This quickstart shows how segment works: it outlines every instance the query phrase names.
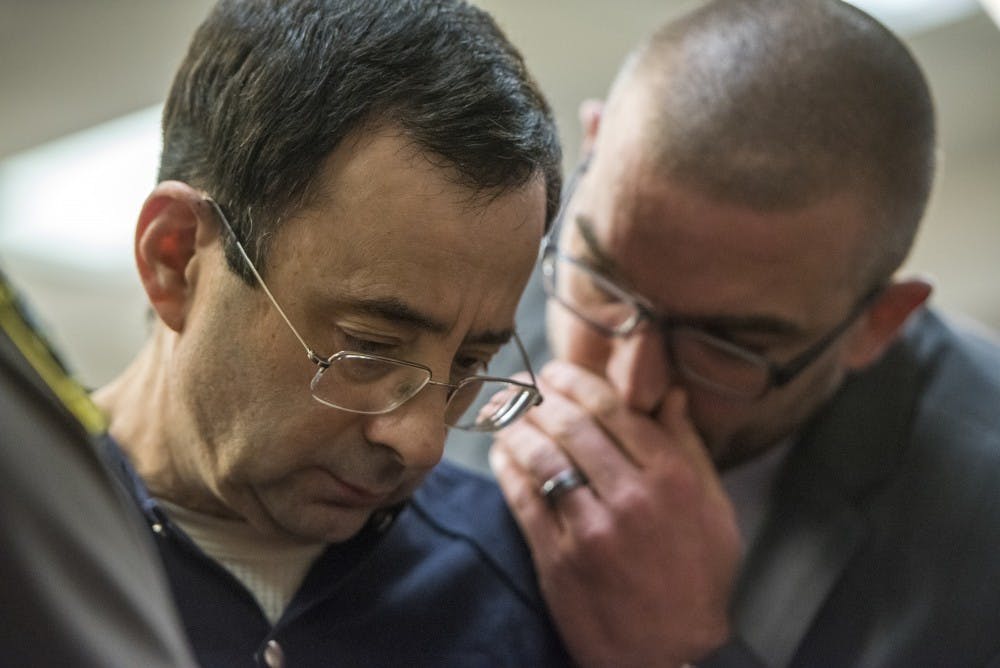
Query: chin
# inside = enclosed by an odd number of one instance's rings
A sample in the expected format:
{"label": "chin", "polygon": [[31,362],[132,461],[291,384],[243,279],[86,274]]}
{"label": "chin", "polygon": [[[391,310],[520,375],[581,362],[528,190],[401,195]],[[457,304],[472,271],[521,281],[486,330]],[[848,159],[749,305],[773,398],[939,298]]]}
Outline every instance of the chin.
{"label": "chin", "polygon": [[715,467],[718,471],[723,471],[737,464],[741,459],[741,449],[734,447],[732,443],[716,442],[707,445],[710,457]]}
{"label": "chin", "polygon": [[752,459],[784,443],[796,432],[792,428],[779,430],[738,434],[729,439],[717,449],[710,449],[713,461],[717,469],[721,471],[737,466]]}
{"label": "chin", "polygon": [[349,540],[361,531],[374,511],[373,509],[348,508],[321,502],[312,502],[299,507],[286,518],[275,518],[287,533],[304,541],[320,541],[330,543],[339,543]]}

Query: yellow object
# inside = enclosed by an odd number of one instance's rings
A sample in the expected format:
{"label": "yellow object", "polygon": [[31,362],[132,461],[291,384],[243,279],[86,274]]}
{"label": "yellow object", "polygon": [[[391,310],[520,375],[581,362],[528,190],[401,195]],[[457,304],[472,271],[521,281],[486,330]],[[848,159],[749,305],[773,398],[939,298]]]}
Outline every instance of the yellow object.
{"label": "yellow object", "polygon": [[104,432],[107,426],[106,418],[91,400],[84,388],[68,374],[62,365],[53,354],[49,346],[28,322],[20,310],[14,291],[0,273],[0,326],[30,364],[63,404],[79,421],[89,433],[94,435]]}

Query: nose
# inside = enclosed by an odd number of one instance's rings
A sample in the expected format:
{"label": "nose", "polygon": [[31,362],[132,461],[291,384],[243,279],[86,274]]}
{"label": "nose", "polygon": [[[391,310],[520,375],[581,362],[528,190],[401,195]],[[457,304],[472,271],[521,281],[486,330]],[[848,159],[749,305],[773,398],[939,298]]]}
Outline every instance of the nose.
{"label": "nose", "polygon": [[370,416],[366,421],[365,436],[370,443],[377,443],[389,448],[402,466],[414,470],[430,469],[442,459],[447,431],[444,421],[447,394],[445,388],[428,384],[416,395],[394,410],[388,413]]}
{"label": "nose", "polygon": [[630,408],[643,413],[650,414],[657,410],[666,394],[670,380],[669,365],[662,336],[655,328],[641,327],[629,336],[615,339],[611,342],[611,349],[606,366],[606,376]]}

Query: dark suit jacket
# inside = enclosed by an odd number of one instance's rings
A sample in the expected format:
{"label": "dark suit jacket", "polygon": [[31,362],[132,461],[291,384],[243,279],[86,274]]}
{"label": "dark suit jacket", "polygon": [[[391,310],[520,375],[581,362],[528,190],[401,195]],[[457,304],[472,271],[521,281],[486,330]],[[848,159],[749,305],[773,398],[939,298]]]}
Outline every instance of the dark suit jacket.
{"label": "dark suit jacket", "polygon": [[738,640],[702,666],[837,667],[958,667],[1000,665],[1000,347],[985,338],[959,331],[929,311],[910,324],[903,339],[874,367],[851,379],[804,432],[780,474],[768,519],[745,561],[732,606]]}

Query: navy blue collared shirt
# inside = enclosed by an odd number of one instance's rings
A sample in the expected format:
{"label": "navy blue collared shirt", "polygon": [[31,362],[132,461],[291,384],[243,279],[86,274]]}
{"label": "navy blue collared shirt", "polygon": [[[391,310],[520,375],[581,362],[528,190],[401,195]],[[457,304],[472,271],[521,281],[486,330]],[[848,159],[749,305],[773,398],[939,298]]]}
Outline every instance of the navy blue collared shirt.
{"label": "navy blue collared shirt", "polygon": [[376,515],[358,535],[346,542],[329,546],[311,567],[303,583],[278,622],[272,627],[250,593],[224,568],[201,551],[160,509],[118,446],[107,439],[110,461],[147,519],[162,557],[185,628],[201,665],[231,668],[242,666],[426,666],[445,667],[558,666],[571,665],[539,593],[529,553],[495,483],[444,461],[433,471],[406,506]]}

